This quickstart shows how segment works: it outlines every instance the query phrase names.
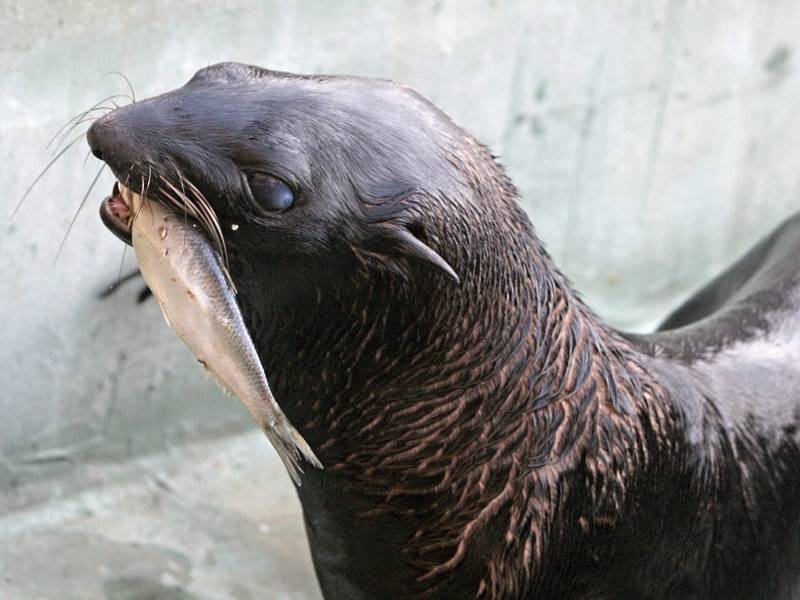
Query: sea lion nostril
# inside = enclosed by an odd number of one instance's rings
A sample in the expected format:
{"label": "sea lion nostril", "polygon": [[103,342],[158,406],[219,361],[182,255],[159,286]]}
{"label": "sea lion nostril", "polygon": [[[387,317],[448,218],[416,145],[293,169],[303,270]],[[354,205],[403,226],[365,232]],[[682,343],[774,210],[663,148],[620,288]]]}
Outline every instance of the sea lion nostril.
{"label": "sea lion nostril", "polygon": [[101,145],[100,140],[104,137],[102,134],[102,129],[104,128],[105,120],[101,118],[93,122],[87,131],[86,140],[92,154],[97,158],[104,161],[104,154],[100,148]]}

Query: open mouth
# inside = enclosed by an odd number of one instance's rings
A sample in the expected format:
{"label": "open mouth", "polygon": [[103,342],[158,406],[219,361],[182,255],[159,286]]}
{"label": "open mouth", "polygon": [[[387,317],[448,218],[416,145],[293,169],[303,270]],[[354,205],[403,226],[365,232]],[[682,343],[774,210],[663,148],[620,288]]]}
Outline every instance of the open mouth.
{"label": "open mouth", "polygon": [[[207,236],[227,267],[227,251],[220,223],[213,209],[204,196],[185,180],[182,181],[196,194],[190,196],[168,181],[164,180],[167,187],[157,199],[148,194],[148,199],[156,201],[167,206],[176,213],[185,215],[184,220],[189,219],[194,220]],[[146,198],[116,180],[111,194],[102,201],[99,212],[102,222],[114,235],[127,244],[132,246],[132,223]]]}
{"label": "open mouth", "polygon": [[100,213],[101,219],[105,226],[120,239],[127,244],[132,245],[131,228],[131,224],[133,213],[131,206],[131,191],[119,182],[115,182],[112,190],[112,194],[103,200],[100,207]]}

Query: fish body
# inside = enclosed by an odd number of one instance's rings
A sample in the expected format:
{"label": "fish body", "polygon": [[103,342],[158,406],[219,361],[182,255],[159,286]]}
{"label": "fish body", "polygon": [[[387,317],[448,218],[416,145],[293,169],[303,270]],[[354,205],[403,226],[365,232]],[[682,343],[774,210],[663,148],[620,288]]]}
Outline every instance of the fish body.
{"label": "fish body", "polygon": [[174,212],[159,202],[151,201],[125,188],[122,193],[130,203],[133,215],[131,227],[133,245],[142,275],[158,302],[167,322],[222,388],[242,401],[275,448],[295,483],[299,484],[300,456],[320,469],[321,464],[301,435],[290,423],[271,393],[267,379],[235,298],[235,293],[222,266],[219,256],[196,221]]}

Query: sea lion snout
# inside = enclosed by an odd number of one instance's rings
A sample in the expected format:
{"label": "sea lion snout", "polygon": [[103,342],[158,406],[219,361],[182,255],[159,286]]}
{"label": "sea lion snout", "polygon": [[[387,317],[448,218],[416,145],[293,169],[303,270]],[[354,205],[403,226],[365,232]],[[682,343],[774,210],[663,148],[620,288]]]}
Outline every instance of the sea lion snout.
{"label": "sea lion snout", "polygon": [[[129,174],[131,166],[145,162],[157,162],[147,155],[152,153],[153,142],[149,138],[155,138],[166,129],[158,116],[158,111],[147,101],[118,108],[94,121],[87,132],[87,142],[93,155],[106,163],[119,180],[124,183]],[[149,139],[138,139],[142,132],[146,132]]]}
{"label": "sea lion snout", "polygon": [[107,114],[94,121],[87,132],[87,141],[92,154],[97,158],[105,162],[113,169],[112,162],[119,162],[120,158],[123,153],[123,144],[121,143],[125,133],[125,128],[118,125],[118,108],[117,110]]}

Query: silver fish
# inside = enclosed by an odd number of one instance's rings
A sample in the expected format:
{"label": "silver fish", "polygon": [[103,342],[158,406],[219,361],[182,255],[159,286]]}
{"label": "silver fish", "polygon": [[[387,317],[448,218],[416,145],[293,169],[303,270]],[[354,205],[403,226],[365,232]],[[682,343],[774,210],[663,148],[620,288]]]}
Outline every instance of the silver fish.
{"label": "silver fish", "polygon": [[319,469],[322,465],[302,436],[291,424],[273,397],[252,340],[246,328],[231,285],[222,266],[218,255],[196,222],[174,212],[159,202],[151,201],[121,186],[121,193],[132,210],[132,240],[142,276],[157,300],[166,320],[224,391],[238,397],[264,431],[295,482],[299,485],[300,457]]}

